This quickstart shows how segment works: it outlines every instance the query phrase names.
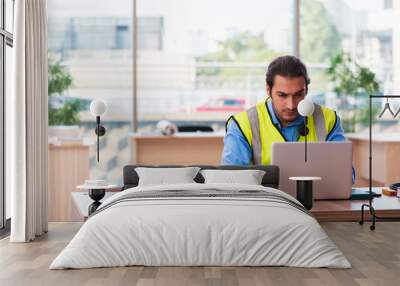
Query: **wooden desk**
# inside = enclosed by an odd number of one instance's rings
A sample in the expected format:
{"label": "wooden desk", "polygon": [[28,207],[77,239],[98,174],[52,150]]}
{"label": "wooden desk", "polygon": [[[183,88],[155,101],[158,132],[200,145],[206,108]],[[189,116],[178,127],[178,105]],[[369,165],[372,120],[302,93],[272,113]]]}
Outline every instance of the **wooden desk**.
{"label": "wooden desk", "polygon": [[[316,200],[311,211],[316,218],[320,221],[359,221],[360,219],[361,212],[360,212],[362,204],[367,204],[369,200]],[[373,205],[376,211],[376,216],[387,217],[399,217],[400,221],[400,199],[396,197],[391,197],[384,195],[373,199]],[[366,208],[364,213],[367,220],[371,219],[368,208]],[[378,193],[381,193],[381,188],[378,188]],[[368,187],[363,189],[368,190]]]}
{"label": "wooden desk", "polygon": [[48,212],[48,217],[49,221],[71,221],[71,206],[70,193],[76,190],[76,186],[84,182],[84,180],[89,178],[89,146],[78,142],[71,142],[58,145],[49,144],[49,161]]}
{"label": "wooden desk", "polygon": [[[372,178],[374,186],[390,185],[391,183],[400,181],[400,134],[395,133],[391,134],[387,133],[378,133],[376,134],[372,134]],[[353,144],[353,161],[356,172],[356,180],[355,184],[356,186],[368,184],[369,174],[369,139],[368,134],[346,134],[346,136]]]}
{"label": "wooden desk", "polygon": [[167,164],[186,165],[196,164],[213,165],[220,165],[221,156],[223,148],[223,141],[224,133],[204,132],[184,132],[169,136],[136,134],[138,133],[131,134],[132,146],[132,162],[138,164],[161,165]]}

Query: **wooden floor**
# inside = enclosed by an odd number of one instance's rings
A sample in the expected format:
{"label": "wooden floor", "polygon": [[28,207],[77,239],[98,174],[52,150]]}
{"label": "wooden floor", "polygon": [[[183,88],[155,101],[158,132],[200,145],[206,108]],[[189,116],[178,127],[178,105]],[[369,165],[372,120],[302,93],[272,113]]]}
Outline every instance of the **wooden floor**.
{"label": "wooden floor", "polygon": [[368,224],[362,226],[353,222],[324,222],[322,225],[331,238],[344,253],[354,267],[348,270],[336,269],[312,269],[281,267],[132,267],[77,270],[48,270],[49,265],[55,257],[66,245],[80,227],[82,223],[51,223],[49,233],[43,237],[31,243],[25,244],[10,244],[7,238],[0,241],[0,286],[35,285],[138,285],[142,286],[153,285],[165,285],[169,286],[190,285],[310,285],[400,285],[400,222],[378,222],[376,231],[369,231]]}

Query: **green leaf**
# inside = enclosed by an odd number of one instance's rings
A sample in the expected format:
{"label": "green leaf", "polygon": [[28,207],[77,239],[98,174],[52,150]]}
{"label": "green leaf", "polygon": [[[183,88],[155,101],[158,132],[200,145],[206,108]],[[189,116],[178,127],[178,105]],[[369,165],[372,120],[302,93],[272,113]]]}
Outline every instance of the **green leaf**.
{"label": "green leaf", "polygon": [[[62,107],[57,109],[51,106],[49,101],[48,112],[49,125],[74,125],[79,123],[79,113],[84,107],[82,102],[78,99],[72,99],[65,101]],[[72,77],[59,62],[55,62],[53,59],[49,58],[48,63],[48,96],[60,95],[71,87],[73,83]]]}
{"label": "green leaf", "polygon": [[[334,86],[334,91],[341,97],[353,97],[360,106],[354,105],[353,110],[348,110],[343,117],[343,125],[345,132],[355,132],[357,124],[361,123],[363,125],[368,124],[369,116],[368,107],[368,95],[378,92],[380,88],[380,83],[377,81],[375,73],[368,68],[363,66],[351,58],[349,54],[342,52],[332,57],[326,73]],[[377,115],[377,108],[373,106],[373,116]]]}
{"label": "green leaf", "polygon": [[59,95],[72,86],[73,81],[71,75],[61,66],[59,62],[55,62],[50,58],[49,57],[48,64],[48,95],[51,96],[57,94]]}

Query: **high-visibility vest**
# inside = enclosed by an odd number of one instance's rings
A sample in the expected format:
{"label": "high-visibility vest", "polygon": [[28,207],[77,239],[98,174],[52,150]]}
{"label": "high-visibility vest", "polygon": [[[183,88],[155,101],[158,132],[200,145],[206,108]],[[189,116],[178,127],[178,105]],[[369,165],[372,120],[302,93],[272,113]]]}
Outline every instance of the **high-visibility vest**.
{"label": "high-visibility vest", "polygon": [[[271,161],[271,149],[273,142],[283,142],[287,141],[277,126],[272,122],[272,118],[267,106],[269,98],[265,101],[259,103],[247,110],[236,114],[232,116],[227,120],[226,125],[227,126],[231,120],[235,121],[252,150],[253,156],[253,164],[258,165],[269,165]],[[307,137],[307,141],[313,142],[320,141],[325,141],[336,124],[337,118],[336,112],[332,110],[314,103],[315,110],[313,114],[307,117],[308,120],[307,127],[309,131]],[[300,142],[305,140],[304,136],[299,136],[298,141]]]}

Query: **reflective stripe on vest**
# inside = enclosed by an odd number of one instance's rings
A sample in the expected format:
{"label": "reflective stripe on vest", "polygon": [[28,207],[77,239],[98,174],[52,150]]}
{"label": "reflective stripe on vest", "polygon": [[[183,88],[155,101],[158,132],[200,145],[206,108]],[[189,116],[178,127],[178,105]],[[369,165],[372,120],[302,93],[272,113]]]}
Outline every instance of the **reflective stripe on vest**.
{"label": "reflective stripe on vest", "polygon": [[260,128],[258,114],[257,108],[258,107],[254,106],[247,111],[248,118],[249,118],[252,136],[252,144],[253,158],[253,162],[258,162],[254,164],[260,164],[262,160],[262,145],[260,135]]}
{"label": "reflective stripe on vest", "polygon": [[[273,142],[285,142],[286,140],[278,127],[274,125],[265,102],[261,102],[246,111],[236,114],[227,121],[227,123],[232,119],[234,119],[239,127],[243,135],[246,139],[252,149],[253,155],[253,164],[262,164],[266,165],[270,164],[271,158],[271,147]],[[308,122],[307,126],[309,130],[307,137],[307,140],[311,142],[320,141],[326,141],[327,136],[332,130],[336,123],[336,114],[334,111],[316,104],[314,104],[315,108],[314,114],[308,117]],[[299,136],[298,141],[304,141],[304,136]],[[265,132],[260,132],[262,130]]]}

